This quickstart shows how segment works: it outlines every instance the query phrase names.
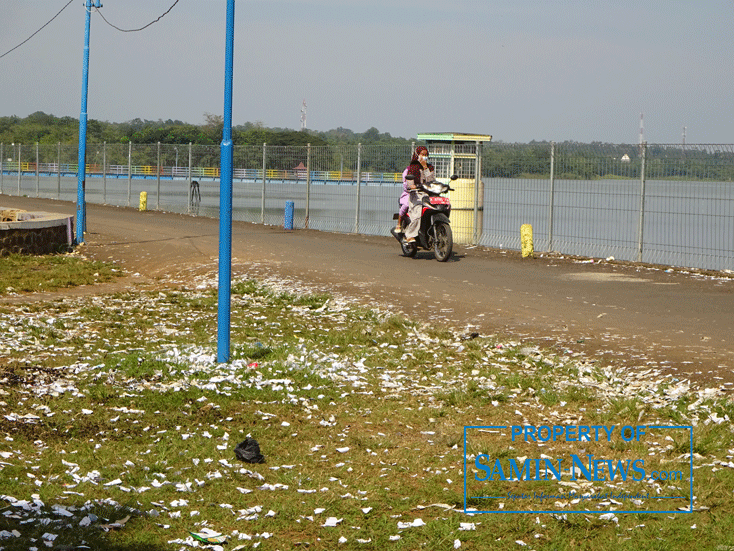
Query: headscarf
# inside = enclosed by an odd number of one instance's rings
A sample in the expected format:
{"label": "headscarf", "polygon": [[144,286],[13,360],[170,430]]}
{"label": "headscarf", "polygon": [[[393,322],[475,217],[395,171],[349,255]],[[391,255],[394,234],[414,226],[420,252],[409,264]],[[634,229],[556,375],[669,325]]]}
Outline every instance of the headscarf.
{"label": "headscarf", "polygon": [[412,158],[412,162],[418,162],[418,158],[423,151],[427,156],[428,152],[427,147],[423,146],[418,146],[413,154]]}
{"label": "headscarf", "polygon": [[[421,173],[422,167],[418,159],[421,154],[428,155],[428,149],[424,146],[418,146],[413,153],[411,162],[406,170],[404,174],[404,191],[408,191],[411,189],[407,187],[408,182],[405,178],[406,174],[413,174],[415,183],[420,183],[422,179]],[[429,164],[428,166],[430,170],[433,170],[433,165]]]}

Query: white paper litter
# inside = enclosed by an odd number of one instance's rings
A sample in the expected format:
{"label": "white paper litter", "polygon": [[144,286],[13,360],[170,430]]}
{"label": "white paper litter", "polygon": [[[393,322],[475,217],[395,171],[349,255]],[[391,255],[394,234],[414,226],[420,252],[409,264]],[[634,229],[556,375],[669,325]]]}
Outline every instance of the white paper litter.
{"label": "white paper litter", "polygon": [[413,527],[418,527],[425,526],[425,522],[420,518],[416,518],[416,519],[410,522],[398,522],[397,525],[398,529],[405,529]]}

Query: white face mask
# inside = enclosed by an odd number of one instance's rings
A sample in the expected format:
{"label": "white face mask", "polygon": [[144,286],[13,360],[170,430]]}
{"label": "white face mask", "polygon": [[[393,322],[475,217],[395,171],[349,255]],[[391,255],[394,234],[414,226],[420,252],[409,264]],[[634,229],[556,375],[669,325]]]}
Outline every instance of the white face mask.
{"label": "white face mask", "polygon": [[427,162],[428,158],[427,156],[420,156],[419,159],[420,162]]}

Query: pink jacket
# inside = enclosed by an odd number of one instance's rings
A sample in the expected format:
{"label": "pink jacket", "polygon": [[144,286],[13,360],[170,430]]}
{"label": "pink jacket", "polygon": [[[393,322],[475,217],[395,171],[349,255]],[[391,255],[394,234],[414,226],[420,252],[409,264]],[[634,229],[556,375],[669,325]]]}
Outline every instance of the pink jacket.
{"label": "pink jacket", "polygon": [[408,184],[406,177],[408,173],[407,167],[402,174],[403,180],[403,191],[399,199],[400,209],[399,213],[401,217],[406,214],[409,207],[409,191],[407,186]]}

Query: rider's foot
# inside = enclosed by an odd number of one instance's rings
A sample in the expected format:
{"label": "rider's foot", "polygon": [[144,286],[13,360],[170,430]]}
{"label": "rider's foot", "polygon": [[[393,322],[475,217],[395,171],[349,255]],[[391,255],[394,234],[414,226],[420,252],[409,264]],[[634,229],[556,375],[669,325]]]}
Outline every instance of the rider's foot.
{"label": "rider's foot", "polygon": [[407,243],[414,243],[416,241],[415,238],[411,237],[412,238],[408,238],[404,241]]}
{"label": "rider's foot", "polygon": [[399,225],[397,225],[394,230],[395,233],[403,233],[403,228]]}

